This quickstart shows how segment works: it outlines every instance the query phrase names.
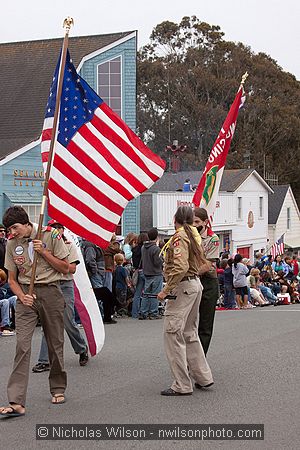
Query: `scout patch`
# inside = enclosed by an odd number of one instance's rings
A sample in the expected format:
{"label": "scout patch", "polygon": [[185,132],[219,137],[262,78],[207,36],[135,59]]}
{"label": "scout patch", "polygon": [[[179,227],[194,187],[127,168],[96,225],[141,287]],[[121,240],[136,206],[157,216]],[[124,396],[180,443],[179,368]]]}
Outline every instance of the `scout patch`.
{"label": "scout patch", "polygon": [[181,256],[181,249],[179,248],[175,248],[174,251],[174,258],[182,257]]}
{"label": "scout patch", "polygon": [[25,257],[23,256],[17,256],[13,258],[16,265],[23,265],[25,262]]}
{"label": "scout patch", "polygon": [[15,254],[18,255],[18,256],[23,254],[24,252],[24,248],[20,245],[18,245],[15,249]]}
{"label": "scout patch", "polygon": [[173,246],[175,247],[180,245],[180,236],[175,236],[173,240]]}
{"label": "scout patch", "polygon": [[56,239],[60,240],[62,237],[60,233],[57,229],[53,228],[51,233],[51,237],[54,239]]}

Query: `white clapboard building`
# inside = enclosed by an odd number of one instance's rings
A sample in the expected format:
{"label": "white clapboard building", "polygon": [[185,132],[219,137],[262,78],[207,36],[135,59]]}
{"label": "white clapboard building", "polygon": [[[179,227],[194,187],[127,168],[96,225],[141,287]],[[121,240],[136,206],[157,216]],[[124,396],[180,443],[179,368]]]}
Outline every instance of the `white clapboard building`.
{"label": "white clapboard building", "polygon": [[284,234],[284,242],[286,250],[293,249],[299,251],[300,249],[300,212],[291,188],[290,185],[279,185],[272,187],[273,193],[269,193],[268,211],[269,209],[268,220],[269,225],[268,230],[269,243],[272,244]]}
{"label": "white clapboard building", "polygon": [[[235,170],[225,170],[222,179],[213,226],[213,230],[220,236],[220,251],[229,251],[233,253],[239,252],[244,256],[253,260],[255,252],[266,249],[268,245],[268,199],[273,190],[254,169],[237,169]],[[192,186],[197,186],[201,176],[200,171],[174,173],[166,172],[161,179],[157,181],[149,191],[141,196],[141,231],[146,231],[153,226],[158,228],[161,237],[166,237],[174,234],[174,213],[179,205],[192,205],[193,192],[182,192],[184,181],[189,178]]]}

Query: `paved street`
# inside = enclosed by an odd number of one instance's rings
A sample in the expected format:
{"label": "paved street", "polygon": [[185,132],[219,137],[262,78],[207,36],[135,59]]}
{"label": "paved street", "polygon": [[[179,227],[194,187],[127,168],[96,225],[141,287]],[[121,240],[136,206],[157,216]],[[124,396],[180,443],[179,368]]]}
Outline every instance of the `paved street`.
{"label": "paved street", "polygon": [[[79,367],[78,358],[73,353],[68,340],[66,344],[66,367],[68,374],[67,402],[63,405],[51,406],[47,383],[48,373],[30,374],[26,417],[0,421],[1,447],[15,449],[48,448],[163,449],[197,449],[201,448],[250,449],[297,449],[300,441],[299,417],[300,391],[299,387],[300,357],[300,305],[293,305],[242,311],[221,311],[216,313],[215,331],[208,359],[214,375],[215,385],[210,391],[195,391],[192,397],[161,397],[160,390],[170,385],[172,379],[162,346],[162,321],[135,321],[128,318],[120,319],[117,325],[106,326],[106,343],[100,355],[92,359],[87,367]],[[207,424],[265,423],[265,441],[92,441],[66,441],[56,442],[35,440],[35,423],[95,423],[140,423]],[[11,367],[14,350],[15,337],[0,338],[0,404],[6,403],[6,383]],[[37,327],[33,342],[32,365],[36,360],[41,332]]]}

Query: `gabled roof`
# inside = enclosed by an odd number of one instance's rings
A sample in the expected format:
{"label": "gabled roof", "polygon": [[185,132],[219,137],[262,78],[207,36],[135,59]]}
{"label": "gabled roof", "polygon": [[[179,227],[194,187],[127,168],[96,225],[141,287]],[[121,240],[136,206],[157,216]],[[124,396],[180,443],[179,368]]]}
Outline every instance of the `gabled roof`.
{"label": "gabled roof", "polygon": [[268,199],[268,223],[271,224],[276,224],[281,210],[287,193],[290,186],[288,185],[279,185],[275,186],[271,186],[274,192],[272,195],[270,192]]}
{"label": "gabled roof", "polygon": [[[155,192],[163,192],[181,190],[186,179],[189,178],[192,186],[197,186],[200,180],[203,171],[185,171],[183,172],[173,173],[169,172],[165,172],[163,176],[150,188],[150,191]],[[254,172],[257,172],[253,169],[234,169],[230,170],[224,170],[223,176],[221,182],[220,191],[227,192],[232,192],[236,191],[241,184]]]}
{"label": "gabled roof", "polygon": [[[63,38],[53,39],[8,43],[0,44],[0,99],[0,159],[23,146],[37,139],[41,133],[46,103],[48,98],[51,81],[62,44]],[[101,35],[75,37],[69,38],[69,48],[73,62],[76,68],[83,58],[87,55],[112,44],[132,34],[133,31]]]}

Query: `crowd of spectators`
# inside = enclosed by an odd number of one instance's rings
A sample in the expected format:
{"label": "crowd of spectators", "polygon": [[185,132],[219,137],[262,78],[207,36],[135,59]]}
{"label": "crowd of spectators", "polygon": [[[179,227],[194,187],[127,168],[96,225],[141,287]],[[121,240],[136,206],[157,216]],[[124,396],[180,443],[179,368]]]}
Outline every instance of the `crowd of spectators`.
{"label": "crowd of spectators", "polygon": [[[300,280],[300,266],[298,255],[288,256],[290,255],[277,256],[274,261],[270,255],[256,254],[254,263],[250,265],[250,260],[237,253],[234,257],[227,253],[223,253],[220,257],[217,270],[220,290],[218,309],[250,309],[272,305],[276,306],[282,303],[294,303],[299,302],[300,292],[299,284]],[[141,320],[159,318],[163,308],[154,297],[163,281],[162,268],[162,260],[160,256],[160,248],[164,244],[159,242],[156,229],[152,229],[145,233],[137,234],[129,233],[121,244],[116,248],[115,263],[113,272],[112,299],[110,312],[112,320],[105,320],[105,323],[116,323],[116,318],[126,316]]]}
{"label": "crowd of spectators", "polygon": [[[105,324],[115,324],[120,317],[127,316],[140,320],[159,318],[163,308],[156,298],[156,294],[160,291],[163,281],[163,262],[160,256],[160,250],[164,243],[158,240],[158,234],[156,229],[152,229],[145,233],[137,234],[129,233],[122,242],[118,242],[114,234],[108,248],[104,250],[89,242],[82,240],[81,248],[88,274],[97,299],[102,316]],[[220,291],[220,296],[217,308],[222,309],[249,309],[284,303],[299,303],[300,291],[300,264],[298,256],[278,255],[274,260],[270,255],[256,254],[254,263],[250,265],[250,260],[239,254],[232,256],[228,253],[223,253],[220,257],[217,267]],[[0,331],[3,336],[11,336],[15,335],[14,326],[14,311],[16,300],[7,283],[7,277],[3,264],[0,270]],[[5,251],[5,229],[0,225],[0,247],[3,263]],[[76,322],[81,322],[76,313]]]}
{"label": "crowd of spectators", "polygon": [[257,253],[253,265],[248,258],[244,258],[239,253],[232,257],[227,253],[223,253],[218,264],[218,276],[220,288],[220,297],[218,306],[227,309],[250,309],[258,306],[262,307],[270,305],[275,305],[293,303],[299,303],[300,293],[300,263],[297,255],[279,255],[274,259],[269,255],[265,255]]}

